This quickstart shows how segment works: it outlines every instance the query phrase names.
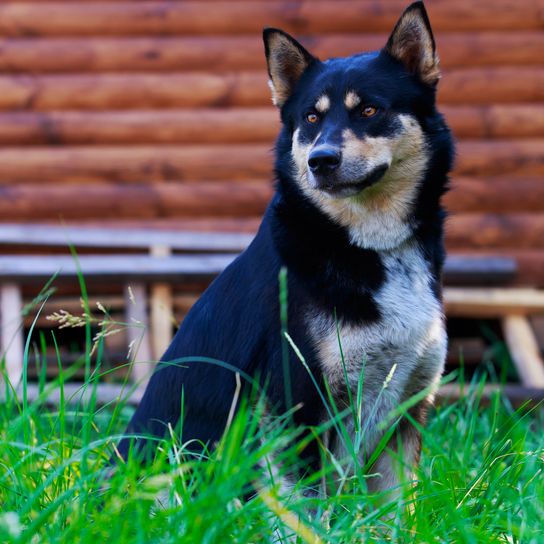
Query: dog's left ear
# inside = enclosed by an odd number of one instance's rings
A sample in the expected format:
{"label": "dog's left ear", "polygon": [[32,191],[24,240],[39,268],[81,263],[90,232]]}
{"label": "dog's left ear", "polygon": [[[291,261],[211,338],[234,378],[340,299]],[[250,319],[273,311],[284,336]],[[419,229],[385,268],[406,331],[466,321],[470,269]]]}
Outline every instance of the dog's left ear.
{"label": "dog's left ear", "polygon": [[263,32],[263,37],[267,62],[273,101],[275,105],[281,108],[293,91],[299,79],[308,66],[317,60],[304,47],[288,34],[278,29],[270,28],[266,28]]}
{"label": "dog's left ear", "polygon": [[439,64],[439,59],[436,53],[434,40],[429,20],[423,2],[419,1],[410,5],[404,12],[397,23],[385,47],[385,51],[402,63],[410,73],[416,75],[425,83],[432,86],[436,85],[440,77]]}

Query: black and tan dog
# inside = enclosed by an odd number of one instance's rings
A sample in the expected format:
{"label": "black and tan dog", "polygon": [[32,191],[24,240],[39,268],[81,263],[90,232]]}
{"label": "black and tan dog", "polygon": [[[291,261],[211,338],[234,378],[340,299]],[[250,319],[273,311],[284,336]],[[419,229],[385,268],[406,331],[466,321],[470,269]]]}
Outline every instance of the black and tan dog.
{"label": "black and tan dog", "polygon": [[[345,405],[349,388],[355,392],[364,365],[362,413],[367,430],[363,455],[371,454],[381,436],[377,424],[395,406],[438,380],[443,368],[447,342],[442,313],[440,278],[444,257],[442,196],[446,189],[454,152],[450,132],[434,105],[439,72],[434,40],[423,4],[417,1],[403,13],[383,50],[320,61],[287,34],[277,29],[265,29],[264,39],[273,99],[281,113],[282,127],[277,143],[276,177],[278,186],[253,243],[212,284],[189,312],[162,361],[196,357],[179,365],[161,364],[153,376],[128,430],[163,437],[168,425],[178,425],[183,402],[182,442],[197,441],[213,446],[223,433],[236,388],[235,371],[195,359],[199,356],[218,359],[265,384],[269,402],[279,413],[286,408],[286,397],[300,407],[294,414],[295,423],[308,427],[324,423],[327,414],[308,372],[293,353],[289,354],[289,380],[284,378],[280,329],[278,274],[283,266],[288,270],[288,332],[321,385],[326,379],[339,405]],[[396,484],[396,471],[385,453],[376,462],[370,488],[383,489]],[[399,430],[406,462],[416,463],[420,440],[414,428],[405,423]],[[413,409],[413,416],[422,422],[430,397]],[[319,457],[314,446],[303,452],[310,468]],[[341,458],[344,448],[340,437],[332,438],[330,444]],[[125,438],[118,449],[126,457],[131,442]],[[141,439],[132,446],[149,450],[151,442]],[[378,394],[387,378],[387,395]],[[292,384],[289,396],[285,390],[285,383]]]}

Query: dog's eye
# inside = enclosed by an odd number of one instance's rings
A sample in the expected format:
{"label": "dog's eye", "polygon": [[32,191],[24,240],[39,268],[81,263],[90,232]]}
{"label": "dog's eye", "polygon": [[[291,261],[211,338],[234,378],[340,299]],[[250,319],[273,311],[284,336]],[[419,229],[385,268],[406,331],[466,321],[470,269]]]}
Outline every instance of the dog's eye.
{"label": "dog's eye", "polygon": [[365,106],[364,106],[361,113],[363,117],[367,117],[366,118],[374,116],[377,112],[378,111],[377,107],[371,105],[367,105]]}
{"label": "dog's eye", "polygon": [[315,113],[312,112],[312,113],[307,114],[306,119],[308,122],[313,124],[318,122],[319,118],[319,116]]}

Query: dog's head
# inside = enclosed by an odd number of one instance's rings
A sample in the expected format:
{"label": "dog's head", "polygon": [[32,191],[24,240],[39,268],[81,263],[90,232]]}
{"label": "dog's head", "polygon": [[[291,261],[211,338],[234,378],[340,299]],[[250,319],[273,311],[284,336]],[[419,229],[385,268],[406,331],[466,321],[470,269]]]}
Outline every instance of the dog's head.
{"label": "dog's head", "polygon": [[280,142],[288,140],[288,150],[279,150],[289,154],[288,166],[290,178],[295,180],[304,194],[341,223],[353,224],[353,215],[358,207],[406,216],[415,201],[418,187],[428,166],[429,150],[426,126],[434,115],[436,125],[435,92],[440,75],[434,40],[423,2],[415,2],[403,13],[383,49],[379,51],[320,61],[289,35],[278,29],[267,29],[263,32],[273,101],[281,110],[284,127]]}

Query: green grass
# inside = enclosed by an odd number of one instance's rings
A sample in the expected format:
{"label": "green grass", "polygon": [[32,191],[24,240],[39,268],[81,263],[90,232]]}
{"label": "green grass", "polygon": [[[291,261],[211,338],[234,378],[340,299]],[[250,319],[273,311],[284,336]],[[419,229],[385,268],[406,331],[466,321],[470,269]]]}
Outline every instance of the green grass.
{"label": "green grass", "polygon": [[[280,489],[278,475],[288,467],[296,465],[301,447],[300,430],[291,428],[289,417],[263,418],[263,403],[257,401],[251,410],[243,405],[217,449],[207,456],[191,457],[175,433],[158,444],[160,451],[154,462],[145,469],[132,458],[112,474],[105,465],[133,410],[121,402],[116,406],[98,406],[93,393],[100,378],[100,365],[94,373],[90,365],[91,338],[87,324],[87,351],[80,362],[88,370],[84,387],[91,391],[90,400],[73,404],[65,397],[63,385],[70,372],[59,359],[60,377],[48,385],[42,376],[42,390],[60,389],[60,403],[57,408],[46,407],[43,399],[29,403],[24,382],[20,401],[7,384],[0,410],[0,542],[133,542],[256,543],[279,542],[438,542],[501,542],[544,543],[544,415],[541,408],[514,410],[497,395],[485,408],[480,402],[478,392],[483,380],[474,381],[466,398],[454,404],[440,406],[431,414],[423,435],[423,451],[415,482],[404,482],[396,499],[368,495],[362,461],[347,460],[354,471],[345,472],[346,460],[329,459],[325,475],[331,483],[328,499],[308,496],[304,490],[319,483],[322,475],[308,475],[290,492]],[[28,343],[25,365],[43,356]],[[356,451],[364,441],[364,432],[351,447]],[[357,410],[352,408],[348,417],[357,417]],[[100,362],[101,341],[95,354]],[[43,337],[36,342],[43,347]]]}

